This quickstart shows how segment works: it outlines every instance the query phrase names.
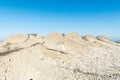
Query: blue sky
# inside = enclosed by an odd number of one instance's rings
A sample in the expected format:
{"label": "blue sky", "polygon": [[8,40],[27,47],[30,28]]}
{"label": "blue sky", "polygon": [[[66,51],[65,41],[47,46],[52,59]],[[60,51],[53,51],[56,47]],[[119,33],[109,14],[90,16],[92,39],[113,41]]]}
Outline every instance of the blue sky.
{"label": "blue sky", "polygon": [[34,33],[38,33],[41,35],[46,35],[50,33],[51,32],[68,33],[73,32],[77,32],[82,35],[89,34],[91,34],[95,36],[100,35],[104,35],[113,40],[120,40],[120,1],[118,0],[0,0],[0,39],[2,39],[6,38],[11,35],[16,34],[23,34]]}

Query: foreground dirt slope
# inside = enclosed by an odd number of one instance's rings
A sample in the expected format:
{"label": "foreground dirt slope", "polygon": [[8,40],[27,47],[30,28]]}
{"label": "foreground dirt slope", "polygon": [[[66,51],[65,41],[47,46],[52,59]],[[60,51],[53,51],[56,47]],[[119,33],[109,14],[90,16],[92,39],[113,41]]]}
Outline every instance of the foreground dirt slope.
{"label": "foreground dirt slope", "polygon": [[50,33],[49,35],[45,37],[37,35],[38,34],[19,35],[15,35],[11,36],[6,40],[4,42],[0,43],[0,80],[120,80],[120,44],[112,42],[104,36],[100,36],[94,37],[90,35],[82,36],[76,33],[62,34],[54,33]]}

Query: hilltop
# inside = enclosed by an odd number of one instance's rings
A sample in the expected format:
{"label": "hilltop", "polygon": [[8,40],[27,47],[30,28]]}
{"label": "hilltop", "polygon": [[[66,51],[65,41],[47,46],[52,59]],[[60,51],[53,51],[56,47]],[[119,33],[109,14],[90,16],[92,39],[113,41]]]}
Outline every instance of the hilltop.
{"label": "hilltop", "polygon": [[120,44],[114,42],[103,36],[100,36],[94,37],[91,35],[82,36],[77,33],[61,34],[53,32],[54,33],[51,33],[47,36],[41,36],[37,34],[19,34],[10,36],[10,37],[1,43],[0,44],[0,80],[119,80],[120,78]]}

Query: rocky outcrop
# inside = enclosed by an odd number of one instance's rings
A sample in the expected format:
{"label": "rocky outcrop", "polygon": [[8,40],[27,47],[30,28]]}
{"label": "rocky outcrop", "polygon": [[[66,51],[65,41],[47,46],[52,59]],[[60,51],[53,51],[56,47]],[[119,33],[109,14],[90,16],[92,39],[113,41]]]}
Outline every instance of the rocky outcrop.
{"label": "rocky outcrop", "polygon": [[106,38],[102,36],[94,37],[90,35],[83,36],[83,37],[78,34],[79,33],[59,34],[54,32],[45,37],[41,36],[37,34],[19,35],[14,35],[10,37],[6,40],[4,42],[0,43],[0,80],[120,80],[120,45],[117,43],[113,42]]}

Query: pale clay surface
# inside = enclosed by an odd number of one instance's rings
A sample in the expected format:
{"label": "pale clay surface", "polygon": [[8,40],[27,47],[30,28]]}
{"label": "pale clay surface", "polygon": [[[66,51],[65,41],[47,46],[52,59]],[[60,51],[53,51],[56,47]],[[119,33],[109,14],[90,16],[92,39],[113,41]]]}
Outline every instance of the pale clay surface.
{"label": "pale clay surface", "polygon": [[10,37],[6,40],[1,43],[0,44],[0,80],[120,80],[120,44],[113,42],[106,38],[102,36],[92,37],[94,36],[88,35],[82,37],[77,33],[64,34],[52,33],[45,37],[40,36],[36,34],[22,35],[14,35]]}

